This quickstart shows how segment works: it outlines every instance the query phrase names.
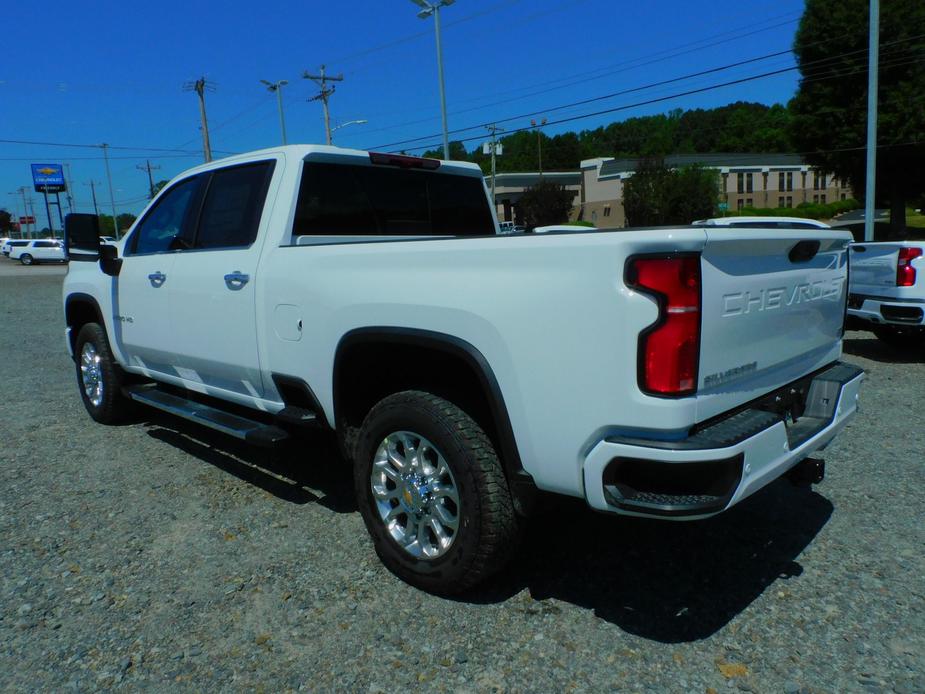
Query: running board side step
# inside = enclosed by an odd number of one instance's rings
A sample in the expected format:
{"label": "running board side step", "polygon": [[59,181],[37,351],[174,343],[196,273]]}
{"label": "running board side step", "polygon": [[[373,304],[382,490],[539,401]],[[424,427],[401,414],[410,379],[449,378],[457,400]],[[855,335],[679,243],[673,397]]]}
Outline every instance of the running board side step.
{"label": "running board side step", "polygon": [[229,435],[254,445],[270,447],[280,443],[290,438],[289,433],[280,427],[266,424],[235,415],[220,409],[162,391],[155,386],[145,385],[123,387],[123,392],[134,401],[186,419]]}

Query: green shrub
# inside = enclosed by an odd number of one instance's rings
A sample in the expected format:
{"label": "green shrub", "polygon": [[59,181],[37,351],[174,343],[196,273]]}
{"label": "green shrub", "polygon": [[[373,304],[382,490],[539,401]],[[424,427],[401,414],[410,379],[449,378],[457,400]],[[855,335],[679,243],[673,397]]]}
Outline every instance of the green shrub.
{"label": "green shrub", "polygon": [[830,219],[845,212],[863,207],[856,199],[851,198],[846,200],[823,204],[819,203],[805,202],[800,203],[794,208],[761,208],[747,207],[735,212],[727,213],[727,216],[750,216],[797,217],[813,219]]}

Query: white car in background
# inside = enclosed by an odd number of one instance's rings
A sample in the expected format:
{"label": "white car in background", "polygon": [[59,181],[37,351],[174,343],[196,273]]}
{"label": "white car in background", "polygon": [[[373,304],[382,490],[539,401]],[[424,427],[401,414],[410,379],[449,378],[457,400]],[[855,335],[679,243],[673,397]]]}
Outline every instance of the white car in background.
{"label": "white car in background", "polygon": [[26,245],[20,245],[12,248],[9,256],[11,260],[18,259],[24,266],[42,262],[67,262],[62,242],[54,239],[37,239],[28,241]]}
{"label": "white car in background", "polygon": [[24,246],[28,245],[29,241],[28,239],[7,239],[0,247],[0,251],[5,256],[9,257],[13,249],[19,246]]}
{"label": "white car in background", "polygon": [[738,228],[763,228],[806,229],[831,229],[829,225],[812,219],[795,217],[759,216],[732,216],[726,217],[698,220],[691,223],[695,226],[727,227]]}

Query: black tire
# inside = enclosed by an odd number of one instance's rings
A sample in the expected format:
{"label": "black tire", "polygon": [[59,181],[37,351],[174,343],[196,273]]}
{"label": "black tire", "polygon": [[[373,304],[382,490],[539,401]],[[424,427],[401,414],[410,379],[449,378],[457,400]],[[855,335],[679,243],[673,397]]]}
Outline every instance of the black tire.
{"label": "black tire", "polygon": [[[478,424],[456,405],[432,394],[419,391],[405,391],[388,396],[372,408],[362,426],[355,449],[354,482],[359,508],[378,555],[388,569],[410,584],[437,594],[458,593],[482,581],[502,568],[513,552],[518,532],[518,524],[506,478],[492,443]],[[458,525],[451,543],[444,553],[434,558],[415,557],[400,545],[390,533],[378,509],[371,483],[375,453],[388,435],[403,431],[412,432],[429,440],[439,451],[451,472],[459,498]]]}
{"label": "black tire", "polygon": [[880,325],[872,328],[874,335],[880,340],[897,349],[912,349],[925,347],[925,328],[914,326],[909,327],[889,325]]}
{"label": "black tire", "polygon": [[[124,373],[113,358],[105,331],[98,323],[88,323],[81,328],[75,341],[75,359],[78,388],[84,405],[90,415],[95,421],[105,424],[116,424],[128,418],[134,410],[134,402],[123,394],[121,390],[124,380]],[[98,358],[99,372],[102,390],[98,403],[94,402],[84,385],[82,366],[85,345],[90,345]]]}
{"label": "black tire", "polygon": [[25,253],[20,256],[20,261],[22,265],[32,265],[34,261],[33,257],[29,254]]}

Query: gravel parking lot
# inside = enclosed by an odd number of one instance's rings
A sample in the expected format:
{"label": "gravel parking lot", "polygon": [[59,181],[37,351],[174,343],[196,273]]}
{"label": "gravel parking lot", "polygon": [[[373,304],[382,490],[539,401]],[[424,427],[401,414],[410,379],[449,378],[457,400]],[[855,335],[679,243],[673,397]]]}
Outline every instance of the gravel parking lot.
{"label": "gravel parking lot", "polygon": [[246,447],[203,429],[151,413],[130,425],[108,428],[93,423],[82,408],[63,341],[60,269],[22,268],[0,259],[0,412],[0,689],[7,691],[83,691],[107,689],[389,691],[866,692],[925,692],[925,522],[925,359],[895,352],[861,331],[847,334],[847,358],[868,370],[860,416],[825,453],[828,479],[812,491],[780,481],[727,514],[704,522],[678,524],[620,519],[593,514],[578,503],[545,503],[508,570],[490,586],[451,601],[411,589],[382,568],[372,550],[353,502],[348,474],[323,436],[274,453]]}

